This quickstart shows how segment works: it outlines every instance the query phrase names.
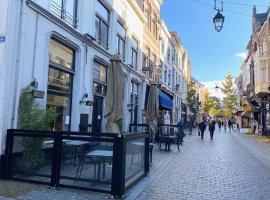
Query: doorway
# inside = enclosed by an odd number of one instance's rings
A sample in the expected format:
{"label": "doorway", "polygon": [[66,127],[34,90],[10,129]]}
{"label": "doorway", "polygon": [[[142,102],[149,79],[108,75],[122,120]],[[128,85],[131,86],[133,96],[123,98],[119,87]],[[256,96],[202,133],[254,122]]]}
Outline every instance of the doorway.
{"label": "doorway", "polygon": [[93,132],[101,132],[102,125],[103,113],[103,105],[104,97],[99,96],[95,95],[94,94],[94,98],[93,113],[92,120]]}

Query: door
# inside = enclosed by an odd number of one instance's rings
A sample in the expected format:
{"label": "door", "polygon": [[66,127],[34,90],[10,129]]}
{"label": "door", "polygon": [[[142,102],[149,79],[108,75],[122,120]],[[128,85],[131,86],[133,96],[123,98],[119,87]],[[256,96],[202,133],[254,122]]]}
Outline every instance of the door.
{"label": "door", "polygon": [[94,95],[94,99],[93,112],[92,120],[93,132],[101,132],[102,123],[103,115],[102,117],[103,111],[103,101],[104,97],[102,97]]}

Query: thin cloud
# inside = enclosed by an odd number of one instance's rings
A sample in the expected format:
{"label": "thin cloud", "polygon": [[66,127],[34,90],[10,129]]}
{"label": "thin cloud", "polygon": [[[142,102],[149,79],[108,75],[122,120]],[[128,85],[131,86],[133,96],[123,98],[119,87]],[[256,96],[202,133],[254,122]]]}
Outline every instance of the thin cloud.
{"label": "thin cloud", "polygon": [[241,52],[234,55],[237,57],[239,57],[243,59],[243,60],[246,59],[247,55],[247,53],[243,52]]}

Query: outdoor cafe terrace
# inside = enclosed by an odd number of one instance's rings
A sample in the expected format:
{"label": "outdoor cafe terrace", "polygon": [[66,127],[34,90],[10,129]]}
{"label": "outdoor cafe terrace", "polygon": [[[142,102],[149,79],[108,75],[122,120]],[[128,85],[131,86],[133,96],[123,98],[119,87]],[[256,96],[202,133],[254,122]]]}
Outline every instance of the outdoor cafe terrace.
{"label": "outdoor cafe terrace", "polygon": [[[156,161],[152,159],[152,151],[154,144],[150,143],[148,125],[130,125],[130,133],[121,134],[105,133],[73,132],[59,132],[61,133],[38,131],[14,130],[8,130],[7,139],[7,146],[4,158],[5,162],[1,163],[1,178],[22,181],[45,184],[49,185],[53,188],[64,187],[96,191],[97,192],[108,193],[116,197],[120,197],[124,195],[129,188],[146,176],[151,168],[150,166],[154,166]],[[172,125],[168,126],[159,126],[159,130],[156,147],[160,151],[165,148],[169,152],[171,143],[176,143],[178,147],[178,151],[183,138],[178,138],[178,128]]]}

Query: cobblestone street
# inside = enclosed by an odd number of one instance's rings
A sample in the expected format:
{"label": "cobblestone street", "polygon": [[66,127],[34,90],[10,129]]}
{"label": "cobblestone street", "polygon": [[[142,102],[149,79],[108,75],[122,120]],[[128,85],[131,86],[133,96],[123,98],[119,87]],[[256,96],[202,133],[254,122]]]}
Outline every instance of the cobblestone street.
{"label": "cobblestone street", "polygon": [[[132,189],[127,193],[126,198],[128,200],[139,199],[137,200],[154,199],[160,200],[162,199],[213,200],[226,200],[230,199],[245,200],[270,200],[270,160],[267,152],[270,152],[270,145],[256,141],[254,138],[243,134],[216,131],[213,142],[210,140],[208,131],[207,130],[205,140],[201,140],[194,131],[192,135],[188,135],[185,139],[184,145],[181,148],[181,152],[178,152],[176,146],[173,144],[173,151],[169,153],[164,151],[159,151],[155,146],[154,151],[153,164],[150,175],[142,180]],[[46,199],[76,199],[80,200],[93,199],[107,199],[111,196],[102,194],[68,189],[52,190],[42,188],[23,195],[17,198],[25,200]]]}
{"label": "cobblestone street", "polygon": [[[267,200],[270,199],[270,168],[266,167],[267,162],[261,155],[263,150],[270,152],[269,146],[258,142],[251,139],[247,136],[233,133],[216,131],[213,142],[210,140],[208,131],[204,140],[200,140],[199,137],[194,135],[187,138],[181,153],[178,154],[163,171],[160,176],[155,179],[140,195],[137,199],[186,199],[190,200],[203,199],[207,200],[214,199],[222,200],[223,199],[241,199],[245,200],[250,199],[263,199]],[[251,149],[245,148],[252,143]],[[269,156],[264,154],[264,156]]]}

